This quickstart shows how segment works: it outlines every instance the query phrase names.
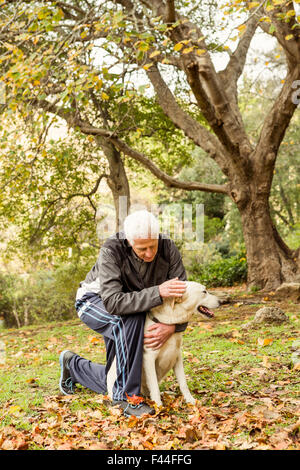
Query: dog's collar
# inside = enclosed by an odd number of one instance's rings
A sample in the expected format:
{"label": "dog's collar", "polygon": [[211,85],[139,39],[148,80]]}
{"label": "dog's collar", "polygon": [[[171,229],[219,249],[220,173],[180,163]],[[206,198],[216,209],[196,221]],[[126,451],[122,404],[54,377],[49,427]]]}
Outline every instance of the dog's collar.
{"label": "dog's collar", "polygon": [[150,311],[149,314],[148,313],[150,319],[156,323],[162,323],[155,317],[154,316]]}

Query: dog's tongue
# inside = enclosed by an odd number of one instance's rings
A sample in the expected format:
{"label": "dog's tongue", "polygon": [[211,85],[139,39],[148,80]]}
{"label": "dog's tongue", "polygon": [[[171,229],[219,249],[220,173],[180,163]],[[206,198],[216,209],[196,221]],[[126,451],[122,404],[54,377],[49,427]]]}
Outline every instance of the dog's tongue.
{"label": "dog's tongue", "polygon": [[203,306],[200,306],[199,308],[202,313],[208,316],[213,317],[214,317],[214,313],[207,308]]}

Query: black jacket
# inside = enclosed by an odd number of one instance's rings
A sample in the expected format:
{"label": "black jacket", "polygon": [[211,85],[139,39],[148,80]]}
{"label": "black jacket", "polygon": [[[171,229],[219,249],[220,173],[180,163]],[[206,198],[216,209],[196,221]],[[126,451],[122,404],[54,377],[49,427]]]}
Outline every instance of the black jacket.
{"label": "black jacket", "polygon": [[100,254],[96,263],[87,275],[79,290],[78,298],[87,292],[97,292],[101,297],[105,307],[110,314],[120,315],[147,312],[152,308],[162,304],[163,301],[159,294],[158,286],[167,280],[177,277],[181,280],[186,280],[186,274],[180,254],[174,242],[170,239],[160,234],[157,253],[153,261],[147,264],[143,277],[138,270],[135,254],[128,242],[124,237],[124,233],[120,232],[106,240],[101,249]]}

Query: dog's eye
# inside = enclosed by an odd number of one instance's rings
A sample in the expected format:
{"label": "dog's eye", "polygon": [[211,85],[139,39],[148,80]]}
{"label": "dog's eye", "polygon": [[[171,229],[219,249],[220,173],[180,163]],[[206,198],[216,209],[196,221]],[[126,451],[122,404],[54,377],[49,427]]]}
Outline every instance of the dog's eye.
{"label": "dog's eye", "polygon": [[202,292],[205,294],[207,294],[207,291],[205,290]]}

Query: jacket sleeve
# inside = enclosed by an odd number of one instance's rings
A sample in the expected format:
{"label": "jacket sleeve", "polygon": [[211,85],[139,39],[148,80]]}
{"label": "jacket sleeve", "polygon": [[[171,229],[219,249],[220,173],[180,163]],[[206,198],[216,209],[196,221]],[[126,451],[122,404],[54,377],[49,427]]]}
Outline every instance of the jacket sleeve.
{"label": "jacket sleeve", "polygon": [[163,300],[160,296],[158,286],[154,286],[137,291],[126,293],[122,291],[122,285],[120,269],[112,253],[109,249],[102,248],[100,251],[99,264],[99,274],[101,290],[101,297],[105,307],[110,314],[118,315],[139,313],[148,311],[152,308],[162,304]]}

